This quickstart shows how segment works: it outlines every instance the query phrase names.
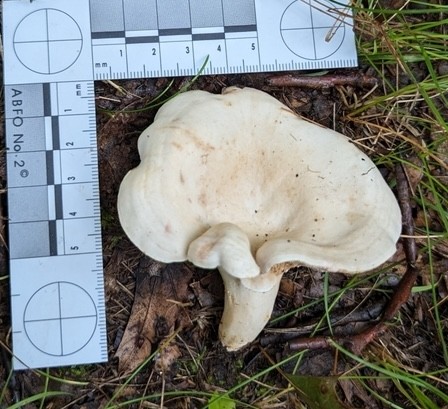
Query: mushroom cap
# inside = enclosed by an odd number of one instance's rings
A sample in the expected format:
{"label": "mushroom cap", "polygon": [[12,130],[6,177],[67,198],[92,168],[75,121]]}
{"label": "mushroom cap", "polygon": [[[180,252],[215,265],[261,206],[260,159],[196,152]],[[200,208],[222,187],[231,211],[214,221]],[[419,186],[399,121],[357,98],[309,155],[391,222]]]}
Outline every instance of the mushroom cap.
{"label": "mushroom cap", "polygon": [[263,274],[277,264],[291,262],[329,271],[355,273],[373,269],[393,255],[401,229],[401,215],[396,199],[373,162],[343,135],[300,118],[284,105],[264,92],[249,88],[232,87],[217,95],[202,91],[191,91],[178,95],[160,108],[153,123],[140,136],[138,146],[141,162],[139,166],[128,173],[121,184],[118,199],[119,218],[125,232],[137,247],[152,258],[165,262],[186,261],[189,244],[215,225],[225,223],[236,225],[247,235],[251,253]]}

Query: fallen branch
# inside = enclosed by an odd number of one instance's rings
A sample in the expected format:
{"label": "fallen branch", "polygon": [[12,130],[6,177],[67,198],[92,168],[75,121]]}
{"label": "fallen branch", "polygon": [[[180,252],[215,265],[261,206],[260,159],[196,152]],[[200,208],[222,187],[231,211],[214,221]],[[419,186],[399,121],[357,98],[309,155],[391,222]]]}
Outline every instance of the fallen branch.
{"label": "fallen branch", "polygon": [[378,84],[377,78],[361,73],[355,73],[350,75],[340,75],[336,74],[320,76],[298,75],[286,74],[279,76],[268,77],[266,81],[269,86],[282,87],[298,87],[316,89],[330,88],[336,86],[349,86],[361,88],[372,88]]}
{"label": "fallen branch", "polygon": [[[384,306],[382,302],[379,301],[365,308],[346,311],[338,311],[331,315],[330,322],[332,328],[343,327],[346,332],[347,327],[352,328],[356,327],[360,324],[364,324],[379,319],[383,312]],[[321,320],[322,319],[316,318],[310,322],[300,323],[297,327],[279,328],[266,328],[265,331],[266,335],[260,338],[260,345],[264,347],[274,343],[282,343],[313,332],[320,326]]]}

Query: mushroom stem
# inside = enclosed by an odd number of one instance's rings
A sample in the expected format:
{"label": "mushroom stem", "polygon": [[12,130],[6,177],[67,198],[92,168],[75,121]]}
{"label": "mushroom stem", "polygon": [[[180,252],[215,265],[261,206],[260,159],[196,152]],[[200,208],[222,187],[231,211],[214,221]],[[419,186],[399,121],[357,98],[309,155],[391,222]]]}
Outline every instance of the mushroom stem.
{"label": "mushroom stem", "polygon": [[221,268],[219,270],[223,279],[225,290],[224,309],[219,329],[219,336],[222,343],[229,351],[235,351],[251,342],[258,336],[265,326],[271,316],[282,276],[270,273],[265,273],[253,278],[241,279],[233,277]]}
{"label": "mushroom stem", "polygon": [[219,331],[221,341],[228,350],[236,350],[254,340],[265,326],[271,315],[281,279],[281,275],[274,268],[263,274],[255,261],[250,249],[250,243],[246,234],[237,226],[230,223],[221,223],[212,227],[190,244],[188,251],[188,259],[196,265],[203,268],[218,268],[223,279],[225,290],[224,309]]}

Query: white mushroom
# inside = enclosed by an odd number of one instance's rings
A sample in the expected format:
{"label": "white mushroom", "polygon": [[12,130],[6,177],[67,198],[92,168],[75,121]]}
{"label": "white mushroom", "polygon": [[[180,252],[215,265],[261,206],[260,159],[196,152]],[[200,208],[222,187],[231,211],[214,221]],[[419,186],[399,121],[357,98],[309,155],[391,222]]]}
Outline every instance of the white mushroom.
{"label": "white mushroom", "polygon": [[332,272],[358,273],[373,269],[393,255],[401,229],[401,216],[396,199],[372,161],[341,134],[299,118],[288,108],[266,93],[248,88],[240,89],[231,87],[218,96],[202,91],[192,91],[180,94],[160,108],[152,125],[143,132],[138,141],[141,164],[127,174],[120,187],[118,206],[120,221],[125,232],[137,247],[152,258],[164,262],[190,261],[201,268],[218,268],[225,284],[225,303],[220,329],[221,342],[230,350],[235,350],[254,340],[270,318],[282,274],[293,266],[307,266]]}

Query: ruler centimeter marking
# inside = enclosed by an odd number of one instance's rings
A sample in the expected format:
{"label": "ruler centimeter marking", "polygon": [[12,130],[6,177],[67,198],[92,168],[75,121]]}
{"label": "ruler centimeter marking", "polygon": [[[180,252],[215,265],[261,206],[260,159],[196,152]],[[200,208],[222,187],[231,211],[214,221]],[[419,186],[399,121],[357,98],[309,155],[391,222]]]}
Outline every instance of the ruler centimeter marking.
{"label": "ruler centimeter marking", "polygon": [[18,369],[102,362],[107,361],[107,343],[102,254],[94,90],[94,80],[187,75],[195,74],[208,58],[203,74],[234,73],[299,69],[317,69],[355,66],[357,62],[353,33],[350,25],[349,12],[328,0],[278,0],[274,2],[259,0],[130,0],[39,0],[31,2],[20,0],[3,0],[4,66],[9,225],[10,275],[11,286],[14,368]]}
{"label": "ruler centimeter marking", "polygon": [[326,0],[279,0],[274,3],[254,0],[209,0],[206,7],[201,0],[179,0],[174,11],[171,1],[141,0],[134,1],[112,0],[108,2],[91,1],[91,39],[95,79],[110,79],[189,75],[196,74],[208,57],[208,64],[204,69],[203,74],[214,74],[303,69],[317,69],[356,66],[357,62],[353,34],[348,17],[349,11]]}
{"label": "ruler centimeter marking", "polygon": [[103,361],[107,359],[107,353],[102,266],[102,256],[97,154],[95,131],[95,114],[93,82],[75,82],[5,85],[6,116],[10,262],[13,321],[14,365],[15,369]]}

